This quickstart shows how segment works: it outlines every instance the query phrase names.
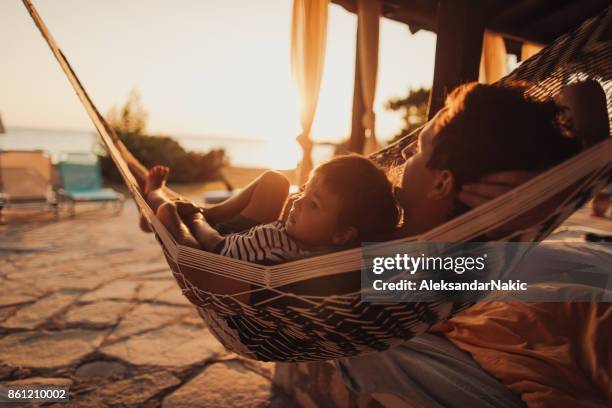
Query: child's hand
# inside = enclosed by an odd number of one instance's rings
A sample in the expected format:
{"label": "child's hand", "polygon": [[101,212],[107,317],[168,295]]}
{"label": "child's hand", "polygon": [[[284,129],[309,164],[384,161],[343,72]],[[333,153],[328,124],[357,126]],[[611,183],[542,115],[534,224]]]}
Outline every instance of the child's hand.
{"label": "child's hand", "polygon": [[298,199],[303,195],[303,189],[301,186],[300,191],[301,192],[290,194],[285,203],[281,212],[280,220],[284,222],[286,222],[288,218],[289,213],[291,210],[294,202]]}
{"label": "child's hand", "polygon": [[191,201],[185,200],[176,200],[175,203],[179,216],[184,219],[187,218],[191,219],[197,215],[202,216],[200,207],[195,204]]}

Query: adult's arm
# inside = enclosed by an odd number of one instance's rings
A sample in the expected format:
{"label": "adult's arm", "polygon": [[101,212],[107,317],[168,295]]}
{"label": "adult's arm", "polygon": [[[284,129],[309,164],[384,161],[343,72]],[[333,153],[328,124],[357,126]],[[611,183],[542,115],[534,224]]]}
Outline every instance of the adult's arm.
{"label": "adult's arm", "polygon": [[[464,185],[459,195],[459,199],[464,203],[470,207],[475,208],[504,194],[534,177],[538,173],[525,171],[508,171],[496,173],[483,177],[478,183],[468,184]],[[552,213],[558,204],[558,196],[553,198],[500,226],[486,235],[491,239],[497,239],[516,231],[531,227],[541,221],[546,215]]]}
{"label": "adult's arm", "polygon": [[497,197],[502,195],[534,177],[537,173],[525,171],[506,171],[492,174],[484,177],[477,183],[465,184],[459,194],[459,198],[463,203],[472,208],[475,208]]}

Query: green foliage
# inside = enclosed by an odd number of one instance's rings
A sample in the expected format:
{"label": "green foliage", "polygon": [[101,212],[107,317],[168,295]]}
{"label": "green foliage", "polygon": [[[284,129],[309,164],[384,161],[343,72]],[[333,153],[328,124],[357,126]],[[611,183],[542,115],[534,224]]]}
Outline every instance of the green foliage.
{"label": "green foliage", "polygon": [[394,111],[398,111],[402,112],[404,121],[405,123],[403,129],[396,135],[392,139],[389,143],[392,143],[411,133],[424,124],[427,120],[427,113],[430,91],[430,89],[422,88],[417,89],[411,89],[406,97],[389,100],[386,105],[386,109]]}
{"label": "green foliage", "polygon": [[[422,88],[418,89],[411,89],[406,97],[393,99],[388,100],[385,106],[387,110],[403,112],[402,113],[405,124],[401,131],[392,138],[388,143],[391,144],[409,134],[427,122],[427,112],[429,101],[430,89]],[[345,139],[335,145],[334,155],[345,154],[349,152],[349,139]]]}
{"label": "green foliage", "polygon": [[[124,144],[133,155],[147,167],[151,167],[157,164],[168,166],[171,170],[169,180],[173,182],[202,182],[219,180],[223,178],[220,171],[228,162],[224,149],[212,150],[206,153],[200,153],[187,151],[173,138],[166,136],[151,136],[145,134],[147,114],[142,107],[138,92],[134,90],[129,95],[127,102],[119,111],[114,108],[109,112],[108,121]],[[121,182],[121,178],[111,158],[105,152],[99,156],[103,174],[107,179]]]}

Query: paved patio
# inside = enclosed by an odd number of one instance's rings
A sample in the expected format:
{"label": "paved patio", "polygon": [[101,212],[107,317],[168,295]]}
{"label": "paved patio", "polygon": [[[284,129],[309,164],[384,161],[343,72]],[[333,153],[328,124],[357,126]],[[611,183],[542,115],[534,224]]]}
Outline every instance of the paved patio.
{"label": "paved patio", "polygon": [[[5,384],[40,383],[70,385],[71,405],[82,407],[116,406],[179,407],[208,406],[290,406],[296,404],[271,386],[275,365],[248,361],[226,351],[209,333],[193,308],[181,294],[171,275],[153,236],[142,233],[137,227],[137,212],[133,202],[128,201],[122,215],[112,216],[110,208],[80,207],[74,220],[63,214],[60,221],[54,221],[50,213],[8,212],[8,225],[0,227],[0,382]],[[576,213],[565,225],[587,226],[612,233],[612,220],[591,218],[586,208]],[[370,406],[371,399],[349,403],[348,393],[341,384],[335,384],[333,396],[343,396],[341,405]],[[334,383],[333,372],[327,375],[327,387]]]}
{"label": "paved patio", "polygon": [[288,406],[292,403],[272,386],[273,364],[256,363],[227,352],[209,333],[194,309],[181,294],[171,275],[153,236],[142,233],[137,227],[137,212],[133,202],[128,201],[122,215],[112,217],[111,210],[83,206],[72,220],[65,213],[57,223],[49,213],[8,212],[8,225],[0,227],[0,380],[4,385],[36,382],[70,385],[71,406],[120,406],[177,407],[210,406]]}

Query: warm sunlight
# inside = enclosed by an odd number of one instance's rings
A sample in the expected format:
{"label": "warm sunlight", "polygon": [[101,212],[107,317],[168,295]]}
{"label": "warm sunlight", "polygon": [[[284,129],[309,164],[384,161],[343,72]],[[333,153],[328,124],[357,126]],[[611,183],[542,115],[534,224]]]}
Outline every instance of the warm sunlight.
{"label": "warm sunlight", "polygon": [[[290,36],[291,0],[213,2],[209,1],[182,1],[179,8],[175,3],[160,1],[137,1],[73,2],[58,0],[35,2],[50,28],[100,109],[106,113],[111,107],[122,103],[132,88],[139,89],[144,107],[149,114],[148,129],[150,133],[202,139],[201,146],[228,147],[235,138],[263,141],[275,148],[267,153],[262,143],[257,150],[257,165],[281,168],[294,167],[299,156],[299,148],[293,139],[300,133],[298,96],[290,74]],[[5,124],[10,127],[21,126],[50,129],[92,129],[89,121],[19,2],[2,5],[7,23],[0,27],[5,62],[0,77],[0,106]],[[423,31],[412,36],[405,25],[382,19],[379,72],[375,109],[377,116],[377,133],[380,140],[388,139],[402,127],[399,113],[385,111],[384,104],[390,98],[405,95],[410,87],[428,86],[432,80],[435,34]],[[330,5],[327,52],[319,103],[312,133],[313,140],[338,142],[345,139],[350,131],[355,56],[356,16],[335,5]],[[233,163],[244,164],[237,154],[229,150]],[[198,148],[193,141],[185,143]]]}
{"label": "warm sunlight", "polygon": [[603,0],[0,0],[0,401],[31,406],[122,407],[543,407],[612,407],[612,245],[612,4]]}

